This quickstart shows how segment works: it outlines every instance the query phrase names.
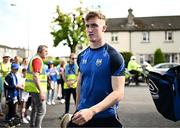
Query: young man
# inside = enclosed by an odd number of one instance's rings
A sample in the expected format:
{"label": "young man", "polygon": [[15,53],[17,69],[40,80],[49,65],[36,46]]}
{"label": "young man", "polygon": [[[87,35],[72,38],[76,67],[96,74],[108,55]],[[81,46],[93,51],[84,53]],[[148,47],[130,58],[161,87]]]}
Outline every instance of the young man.
{"label": "young man", "polygon": [[122,127],[121,123],[120,123],[118,118],[117,113],[118,102],[123,99],[124,93],[124,82],[125,84],[124,69],[125,65],[123,57],[113,48],[105,42],[104,37],[104,33],[106,29],[105,16],[98,12],[90,12],[86,15],[85,20],[86,27],[88,38],[89,36],[90,46],[85,50],[79,54],[77,62],[78,62],[80,73],[79,73],[77,89],[77,96],[76,100],[77,104],[77,112],[73,115],[72,119],[67,127]]}
{"label": "young man", "polygon": [[47,83],[47,76],[43,62],[43,59],[45,59],[48,53],[48,47],[45,45],[40,45],[38,48],[37,53],[36,55],[32,57],[29,63],[27,70],[25,86],[25,91],[30,92],[30,93],[32,97],[32,107],[30,123],[30,127],[34,127],[41,128],[43,118],[44,118],[46,111],[46,101]]}

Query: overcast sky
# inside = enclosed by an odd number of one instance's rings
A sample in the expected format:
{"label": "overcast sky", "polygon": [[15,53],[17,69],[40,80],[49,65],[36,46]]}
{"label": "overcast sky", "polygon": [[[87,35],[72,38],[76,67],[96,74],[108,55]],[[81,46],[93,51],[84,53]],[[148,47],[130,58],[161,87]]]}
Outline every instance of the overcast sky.
{"label": "overcast sky", "polygon": [[[58,48],[52,48],[53,44],[53,39],[50,34],[51,28],[50,29],[52,19],[55,14],[56,7],[57,3],[65,12],[71,12],[75,8],[79,6],[79,0],[0,0],[0,44],[7,45],[13,47],[23,47],[28,48],[28,41],[29,43],[29,48],[36,51],[38,44],[45,44],[50,47],[49,51],[50,55],[61,56],[69,54],[69,49],[58,45]],[[176,15],[180,15],[179,0],[84,0],[83,6],[95,10],[99,4],[101,9],[101,11],[105,14],[107,18],[120,17],[127,17],[129,8],[133,8],[133,13],[135,17],[161,16]],[[12,6],[13,3],[16,6]]]}

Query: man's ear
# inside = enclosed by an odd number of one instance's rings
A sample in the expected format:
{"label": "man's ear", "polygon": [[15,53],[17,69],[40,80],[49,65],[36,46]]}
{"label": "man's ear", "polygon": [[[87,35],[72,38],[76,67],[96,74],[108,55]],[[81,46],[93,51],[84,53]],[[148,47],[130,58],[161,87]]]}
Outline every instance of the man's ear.
{"label": "man's ear", "polygon": [[105,32],[107,28],[107,26],[105,24],[103,27],[103,32]]}

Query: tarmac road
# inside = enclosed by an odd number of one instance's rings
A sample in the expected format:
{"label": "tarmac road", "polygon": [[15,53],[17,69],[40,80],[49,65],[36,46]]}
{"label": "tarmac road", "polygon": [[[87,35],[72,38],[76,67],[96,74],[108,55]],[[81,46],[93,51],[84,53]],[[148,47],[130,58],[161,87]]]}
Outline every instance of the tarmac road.
{"label": "tarmac road", "polygon": [[[147,85],[143,84],[144,85],[137,86],[133,86],[125,87],[125,95],[124,100],[120,102],[119,115],[121,122],[122,123],[124,127],[137,127],[135,128],[143,127],[147,127],[160,128],[164,127],[169,128],[179,128],[180,126],[180,121],[176,122],[170,121],[166,119],[158,113],[155,107],[149,92],[148,87]],[[45,118],[44,118],[42,127],[54,128],[60,126],[60,120],[57,118],[64,113],[64,104],[60,104],[59,101],[56,101],[56,105],[47,106],[47,112]],[[71,105],[71,109],[70,111],[72,114],[75,110],[75,107],[73,101],[74,100],[70,100],[72,101]],[[29,125],[23,124],[19,127],[26,127]],[[2,122],[2,117],[0,117],[0,122]]]}

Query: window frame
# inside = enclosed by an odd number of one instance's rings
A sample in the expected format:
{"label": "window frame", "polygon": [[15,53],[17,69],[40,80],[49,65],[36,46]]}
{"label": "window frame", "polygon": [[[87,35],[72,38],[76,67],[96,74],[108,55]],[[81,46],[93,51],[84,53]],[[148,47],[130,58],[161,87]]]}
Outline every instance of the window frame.
{"label": "window frame", "polygon": [[118,42],[118,33],[116,32],[112,32],[111,35],[111,42],[115,43]]}
{"label": "window frame", "polygon": [[173,41],[173,31],[165,31],[165,41]]}
{"label": "window frame", "polygon": [[142,32],[142,41],[145,42],[150,42],[150,32],[146,31],[144,32]]}

